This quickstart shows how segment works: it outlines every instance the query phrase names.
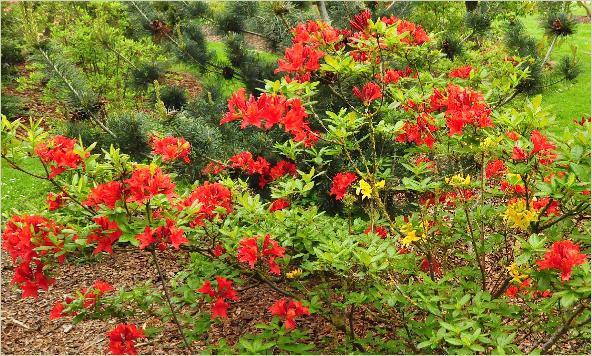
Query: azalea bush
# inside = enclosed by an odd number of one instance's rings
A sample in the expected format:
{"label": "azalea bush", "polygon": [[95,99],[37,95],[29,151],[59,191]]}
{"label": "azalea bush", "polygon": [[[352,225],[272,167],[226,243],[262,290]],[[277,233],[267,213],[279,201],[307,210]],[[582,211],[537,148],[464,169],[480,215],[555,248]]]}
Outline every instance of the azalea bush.
{"label": "azalea bush", "polygon": [[[346,30],[316,20],[294,27],[292,43],[275,71],[285,75],[281,80],[267,81],[259,96],[248,95],[243,88],[234,93],[219,124],[254,133],[268,133],[279,139],[265,153],[238,152],[224,160],[209,159],[201,180],[188,187],[180,185],[173,168],[190,163],[191,146],[184,138],[152,133],[150,159],[138,164],[114,147],[99,153],[75,140],[47,134],[37,122],[28,126],[3,118],[2,157],[9,165],[53,184],[46,213],[12,215],[4,226],[2,245],[16,267],[12,283],[25,297],[44,297],[38,292],[52,287],[54,270],[84,254],[116,254],[119,248],[130,245],[151,256],[158,279],[130,289],[117,288],[117,281],[100,281],[64,297],[47,318],[101,319],[114,318],[121,322],[109,334],[108,352],[120,354],[141,352],[135,341],[153,337],[163,330],[140,327],[136,321],[153,314],[174,324],[186,352],[239,353],[502,353],[551,352],[567,338],[589,339],[590,301],[590,120],[585,118],[551,132],[554,117],[543,108],[541,96],[508,107],[508,99],[529,72],[510,60],[502,69],[453,64],[421,26],[393,17],[373,18],[367,10],[354,17]],[[240,307],[242,292],[263,285],[279,297],[258,312],[267,320],[254,326],[260,331],[244,334],[235,344],[211,337],[209,331]],[[166,249],[187,257],[181,269],[169,280],[159,260]],[[334,341],[311,338],[315,322],[332,328]],[[21,167],[28,156],[39,160],[47,173],[40,176]],[[317,100],[321,92],[332,95],[334,110]],[[205,348],[197,350],[199,340],[207,340]]]}

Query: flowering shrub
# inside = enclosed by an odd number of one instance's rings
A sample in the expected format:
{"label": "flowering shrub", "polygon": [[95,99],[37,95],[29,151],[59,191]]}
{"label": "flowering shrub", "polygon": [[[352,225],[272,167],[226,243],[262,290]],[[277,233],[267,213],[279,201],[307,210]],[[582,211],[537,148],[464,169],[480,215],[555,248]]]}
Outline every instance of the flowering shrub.
{"label": "flowering shrub", "polygon": [[[268,322],[256,325],[262,332],[244,335],[236,345],[212,344],[205,350],[218,353],[308,352],[328,347],[335,353],[498,353],[548,352],[570,330],[586,334],[590,297],[589,242],[590,176],[590,123],[586,121],[555,133],[547,129],[553,121],[536,97],[517,110],[490,99],[507,97],[525,73],[510,65],[507,86],[495,86],[483,68],[453,65],[432,45],[430,36],[419,26],[394,17],[374,19],[367,10],[351,20],[351,29],[338,29],[321,22],[309,22],[295,27],[293,45],[279,61],[278,72],[287,73],[283,80],[267,82],[260,97],[247,97],[241,89],[228,100],[228,111],[219,124],[236,126],[236,130],[278,130],[280,139],[266,157],[284,156],[278,161],[242,151],[224,161],[213,161],[203,170],[208,179],[183,191],[163,162],[187,158],[190,148],[182,138],[154,138],[151,162],[134,163],[114,147],[100,155],[70,139],[52,138],[34,123],[29,129],[3,118],[2,157],[15,168],[28,154],[37,157],[47,173],[37,177],[51,182],[56,190],[48,198],[49,211],[42,216],[14,215],[5,225],[2,245],[16,265],[14,281],[26,297],[38,297],[38,290],[50,288],[54,266],[89,249],[96,253],[116,253],[120,245],[132,245],[152,256],[163,291],[148,283],[135,292],[98,285],[55,307],[51,317],[101,318],[128,315],[135,310],[164,316],[175,324],[188,352],[195,352],[194,346],[218,319],[231,318],[244,290],[264,283],[277,294],[260,313]],[[137,353],[134,341],[146,335],[136,325],[120,324],[108,334],[110,353]],[[189,261],[170,282],[159,266],[159,254],[171,244],[177,254],[189,254]],[[313,322],[330,324],[338,341],[332,347],[314,343],[307,336]],[[316,98],[321,90],[331,92],[338,104],[322,112]],[[323,198],[338,207],[334,215],[321,209]],[[86,313],[87,302],[103,306]],[[255,194],[251,179],[264,191]]]}

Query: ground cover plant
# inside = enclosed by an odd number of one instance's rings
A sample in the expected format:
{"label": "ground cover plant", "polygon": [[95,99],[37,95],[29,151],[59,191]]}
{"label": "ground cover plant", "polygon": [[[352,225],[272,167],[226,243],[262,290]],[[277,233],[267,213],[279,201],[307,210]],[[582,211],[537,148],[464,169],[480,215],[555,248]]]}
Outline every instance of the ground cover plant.
{"label": "ground cover plant", "polygon": [[[101,263],[132,251],[143,258],[112,266],[141,276],[126,284],[113,277],[89,278],[66,291],[43,317],[55,325],[66,320],[74,325],[107,320],[109,327],[98,340],[104,354],[144,354],[163,339],[172,340],[174,353],[501,354],[590,352],[590,117],[577,115],[558,129],[554,114],[546,109],[544,95],[525,96],[524,83],[532,77],[532,57],[508,54],[502,47],[468,48],[454,59],[442,48],[442,37],[416,23],[366,8],[358,10],[340,26],[320,20],[305,20],[290,28],[290,39],[269,78],[259,78],[257,91],[237,57],[228,56],[233,75],[244,77],[243,85],[225,98],[214,89],[190,103],[182,88],[163,90],[159,81],[148,85],[155,98],[145,112],[118,111],[107,105],[105,119],[96,111],[85,110],[97,120],[99,145],[84,128],[69,137],[41,120],[21,120],[2,116],[2,166],[26,186],[50,187],[41,207],[12,205],[2,224],[3,263],[9,263],[10,290],[24,299],[43,299],[60,281],[60,269]],[[154,42],[179,49],[180,66],[198,66],[194,53],[176,41],[199,37],[183,16],[211,16],[203,9],[127,4],[151,31]],[[248,148],[231,142],[226,149],[204,149],[206,138],[220,141],[250,136]],[[487,26],[474,15],[469,32],[475,47],[487,43],[481,36]],[[122,13],[121,4],[79,10]],[[125,86],[127,81],[115,75],[104,85]],[[220,65],[208,56],[200,65],[212,70]],[[276,4],[274,8],[281,22],[285,9]],[[113,91],[122,101],[135,105],[121,92]],[[215,128],[201,116],[215,115]],[[122,31],[113,35],[127,44]]]}

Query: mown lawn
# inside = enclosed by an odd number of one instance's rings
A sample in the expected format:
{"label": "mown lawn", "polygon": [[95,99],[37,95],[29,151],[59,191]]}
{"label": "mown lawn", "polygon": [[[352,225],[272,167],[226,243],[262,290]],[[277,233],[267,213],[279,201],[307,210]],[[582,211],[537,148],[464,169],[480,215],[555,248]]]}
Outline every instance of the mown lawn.
{"label": "mown lawn", "polygon": [[[34,211],[42,211],[45,204],[47,192],[50,190],[51,183],[37,179],[12,168],[3,160],[1,167],[1,208],[2,214],[10,214],[13,209],[23,212]],[[34,159],[28,159],[23,162],[22,167],[28,171],[42,175],[44,172],[42,167],[38,160]]]}
{"label": "mown lawn", "polygon": [[[591,85],[590,81],[591,75],[591,23],[584,24],[580,23],[576,25],[576,30],[575,34],[559,41],[551,55],[550,60],[558,63],[561,58],[566,55],[571,55],[571,46],[577,46],[577,58],[581,70],[580,74],[574,81],[568,82],[565,81],[550,87],[543,92],[543,104],[548,107],[549,111],[555,114],[559,122],[567,124],[573,120],[580,118],[584,115],[590,115],[591,101]],[[524,17],[524,23],[533,37],[540,41],[544,35],[544,30],[540,24],[540,19],[535,15]],[[585,13],[579,10],[575,14],[581,15]]]}

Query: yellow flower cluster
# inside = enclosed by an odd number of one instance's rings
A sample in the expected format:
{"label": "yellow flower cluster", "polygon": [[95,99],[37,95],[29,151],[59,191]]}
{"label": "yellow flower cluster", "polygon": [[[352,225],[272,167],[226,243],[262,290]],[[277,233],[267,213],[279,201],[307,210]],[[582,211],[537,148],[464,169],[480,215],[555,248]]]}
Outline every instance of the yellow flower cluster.
{"label": "yellow flower cluster", "polygon": [[300,277],[303,273],[302,269],[298,268],[290,272],[288,272],[287,271],[286,276],[288,279],[292,279]]}
{"label": "yellow flower cluster", "polygon": [[493,138],[489,137],[486,137],[480,144],[480,148],[483,150],[488,150],[494,148],[499,145],[503,137],[504,136],[501,136]]}
{"label": "yellow flower cluster", "polygon": [[537,212],[533,208],[527,209],[525,200],[522,199],[508,205],[506,210],[504,214],[504,220],[513,223],[513,228],[519,228],[523,230],[527,230],[531,223],[538,220],[538,216]]}
{"label": "yellow flower cluster", "polygon": [[[425,235],[421,233],[418,234],[417,231],[413,227],[412,223],[405,223],[400,229],[403,235],[405,235],[400,241],[400,242],[403,246],[407,247],[413,243],[414,242],[419,241],[425,238]],[[425,221],[424,223],[424,229],[425,227]]]}
{"label": "yellow flower cluster", "polygon": [[457,174],[450,178],[445,178],[446,183],[452,186],[469,186],[470,184],[470,175],[465,176],[464,178],[462,174]]}
{"label": "yellow flower cluster", "polygon": [[521,282],[529,277],[527,274],[521,274],[519,270],[518,265],[514,262],[507,267],[506,268],[511,277],[512,275],[512,281],[518,283],[518,284],[523,283]]}
{"label": "yellow flower cluster", "polygon": [[360,195],[361,193],[362,195],[362,199],[369,198],[373,197],[372,196],[372,191],[375,190],[377,191],[385,186],[385,182],[386,181],[382,180],[378,182],[372,187],[371,184],[362,179],[359,184],[359,186],[356,190],[356,194]]}

